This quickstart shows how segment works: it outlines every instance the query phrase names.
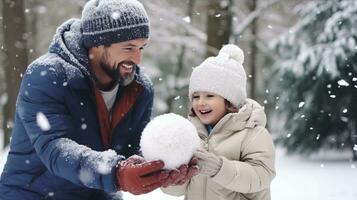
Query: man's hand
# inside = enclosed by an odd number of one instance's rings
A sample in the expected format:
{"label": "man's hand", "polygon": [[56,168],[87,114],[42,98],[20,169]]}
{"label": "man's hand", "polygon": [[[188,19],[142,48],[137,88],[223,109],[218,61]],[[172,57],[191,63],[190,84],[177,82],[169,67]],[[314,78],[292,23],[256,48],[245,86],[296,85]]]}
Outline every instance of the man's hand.
{"label": "man's hand", "polygon": [[198,174],[198,169],[197,162],[198,164],[197,158],[193,157],[190,161],[188,165],[182,165],[177,169],[176,169],[169,171],[169,175],[167,180],[163,183],[163,187],[165,187],[177,185],[181,185],[188,181],[189,180],[194,176]]}
{"label": "man's hand", "polygon": [[206,176],[212,177],[216,175],[219,171],[222,165],[223,161],[220,157],[202,148],[195,151],[194,154],[198,159],[199,170],[201,174],[208,175]]}
{"label": "man's hand", "polygon": [[126,160],[121,162],[118,168],[116,173],[117,179],[117,183],[121,190],[129,192],[136,195],[147,193],[152,191],[162,186],[164,182],[166,182],[169,176],[169,173],[161,170],[164,166],[164,162],[160,161],[155,161],[145,162],[143,158],[139,156],[131,156]]}

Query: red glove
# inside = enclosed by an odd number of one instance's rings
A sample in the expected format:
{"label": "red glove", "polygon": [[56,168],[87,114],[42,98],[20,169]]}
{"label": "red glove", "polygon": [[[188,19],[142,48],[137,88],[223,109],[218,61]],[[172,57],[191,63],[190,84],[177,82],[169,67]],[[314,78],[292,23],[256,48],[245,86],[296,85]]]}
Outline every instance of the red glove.
{"label": "red glove", "polygon": [[161,170],[164,166],[164,162],[160,161],[155,161],[145,162],[143,158],[138,156],[131,156],[126,160],[121,162],[119,167],[116,172],[117,180],[117,184],[121,190],[129,192],[136,195],[147,193],[152,191],[162,186],[163,183],[166,182],[169,176],[169,173]]}
{"label": "red glove", "polygon": [[167,180],[163,183],[163,187],[178,185],[182,185],[183,184],[189,180],[194,176],[198,174],[199,171],[198,166],[198,162],[197,158],[193,157],[190,161],[188,165],[182,165],[177,169],[176,169],[169,171],[169,175]]}

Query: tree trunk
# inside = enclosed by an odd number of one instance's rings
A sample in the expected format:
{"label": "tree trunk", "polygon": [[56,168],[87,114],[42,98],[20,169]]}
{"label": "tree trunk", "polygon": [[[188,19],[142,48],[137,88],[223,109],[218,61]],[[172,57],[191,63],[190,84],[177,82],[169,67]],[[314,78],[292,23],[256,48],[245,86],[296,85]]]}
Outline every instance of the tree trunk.
{"label": "tree trunk", "polygon": [[27,18],[28,27],[27,34],[29,35],[29,39],[27,42],[27,47],[29,50],[29,54],[28,58],[29,60],[33,60],[39,56],[39,52],[41,52],[39,48],[39,42],[37,34],[38,33],[37,29],[38,17],[38,13],[37,11],[38,7],[40,4],[39,0],[32,0],[28,2],[28,6],[30,10],[30,12],[26,14]]}
{"label": "tree trunk", "polygon": [[207,26],[207,42],[206,57],[212,56],[217,54],[217,50],[218,50],[225,44],[229,43],[229,38],[231,34],[232,24],[232,12],[231,10],[232,0],[210,0],[208,5]]}
{"label": "tree trunk", "polygon": [[[256,99],[256,94],[255,90],[256,86],[256,71],[257,55],[258,51],[256,43],[257,31],[258,27],[257,18],[255,18],[252,22],[250,26],[251,34],[253,39],[249,41],[250,50],[250,54],[246,54],[250,61],[250,98],[255,99]],[[254,12],[256,9],[257,5],[257,0],[250,0],[246,3],[248,3],[248,7],[250,11],[250,12]]]}
{"label": "tree trunk", "polygon": [[16,100],[21,80],[21,75],[25,70],[27,66],[28,62],[28,57],[25,30],[26,25],[24,13],[24,0],[2,0],[3,6],[3,23],[5,55],[5,75],[6,83],[7,101],[4,106],[4,144],[5,146],[9,144],[10,138],[14,117]]}
{"label": "tree trunk", "polygon": [[353,161],[357,161],[357,150],[355,146],[357,146],[357,124],[355,120],[351,120],[349,123],[350,136],[351,140],[351,146],[353,157]]}
{"label": "tree trunk", "polygon": [[[176,69],[174,73],[174,78],[178,80],[184,68],[185,64],[184,65],[186,51],[187,49],[185,44],[182,44],[180,48],[180,51],[178,56]],[[175,112],[174,108],[173,107],[175,101],[176,93],[182,88],[178,88],[177,84],[178,82],[179,81],[175,81],[174,91],[172,95],[171,95],[167,98],[166,102],[168,106],[168,112]],[[189,0],[188,3],[187,7],[187,11],[186,13],[188,17],[190,17],[191,20],[193,16],[194,4],[195,6],[195,0]],[[185,36],[189,35],[187,34],[189,33],[185,33]]]}

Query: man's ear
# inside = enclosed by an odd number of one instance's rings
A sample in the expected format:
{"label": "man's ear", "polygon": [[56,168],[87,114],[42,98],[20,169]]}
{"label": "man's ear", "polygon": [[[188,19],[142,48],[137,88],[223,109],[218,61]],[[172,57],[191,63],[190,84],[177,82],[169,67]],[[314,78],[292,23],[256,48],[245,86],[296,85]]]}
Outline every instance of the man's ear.
{"label": "man's ear", "polygon": [[103,45],[99,45],[101,46],[97,46],[89,48],[88,53],[90,61],[91,60],[97,58],[99,58],[101,54],[101,53],[103,50]]}

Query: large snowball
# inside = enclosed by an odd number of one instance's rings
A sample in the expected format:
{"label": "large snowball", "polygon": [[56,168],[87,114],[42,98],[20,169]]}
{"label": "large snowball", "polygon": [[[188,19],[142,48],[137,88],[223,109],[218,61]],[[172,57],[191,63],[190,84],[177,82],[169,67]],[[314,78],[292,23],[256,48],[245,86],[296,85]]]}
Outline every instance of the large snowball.
{"label": "large snowball", "polygon": [[187,164],[193,155],[194,150],[196,150],[200,145],[200,140],[197,133],[196,129],[192,123],[183,117],[172,113],[156,116],[145,128],[143,131],[140,143],[141,149],[143,156],[146,160],[162,160],[166,163],[164,168],[169,169],[173,169],[178,167],[183,164]]}

